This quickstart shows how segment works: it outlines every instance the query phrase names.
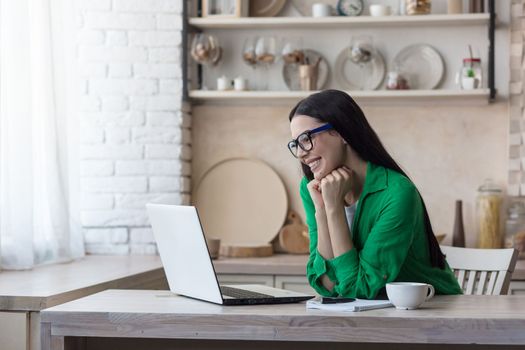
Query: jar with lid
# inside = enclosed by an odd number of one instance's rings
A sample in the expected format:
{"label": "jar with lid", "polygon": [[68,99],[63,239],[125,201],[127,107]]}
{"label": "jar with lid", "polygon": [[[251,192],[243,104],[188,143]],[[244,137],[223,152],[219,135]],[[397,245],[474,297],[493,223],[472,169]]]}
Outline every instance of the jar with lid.
{"label": "jar with lid", "polygon": [[505,226],[505,244],[504,244],[506,248],[514,248],[518,250],[520,258],[525,258],[525,203],[521,201],[515,201],[510,205],[508,210],[508,214]]}
{"label": "jar with lid", "polygon": [[479,188],[476,203],[476,215],[478,238],[478,248],[501,248],[503,245],[503,237],[500,225],[501,212],[503,197],[503,191],[501,187],[494,183],[491,179],[487,179]]}
{"label": "jar with lid", "polygon": [[463,58],[463,64],[459,72],[457,77],[456,82],[460,87],[461,89],[468,90],[477,89],[482,87],[482,73],[481,58]]}
{"label": "jar with lid", "polygon": [[404,0],[405,2],[405,13],[408,15],[421,15],[430,14],[431,12],[431,0]]}

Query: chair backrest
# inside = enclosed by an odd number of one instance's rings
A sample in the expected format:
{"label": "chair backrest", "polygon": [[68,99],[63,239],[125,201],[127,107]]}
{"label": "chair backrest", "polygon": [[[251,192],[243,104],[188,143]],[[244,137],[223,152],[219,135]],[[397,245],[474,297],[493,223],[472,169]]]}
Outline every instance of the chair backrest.
{"label": "chair backrest", "polygon": [[496,295],[507,294],[509,288],[510,280],[516,264],[518,255],[518,251],[512,248],[506,249],[484,249],[462,248],[447,246],[441,246],[442,252],[446,255],[446,259],[449,265],[454,272],[457,278],[459,283],[465,294],[488,295]]}

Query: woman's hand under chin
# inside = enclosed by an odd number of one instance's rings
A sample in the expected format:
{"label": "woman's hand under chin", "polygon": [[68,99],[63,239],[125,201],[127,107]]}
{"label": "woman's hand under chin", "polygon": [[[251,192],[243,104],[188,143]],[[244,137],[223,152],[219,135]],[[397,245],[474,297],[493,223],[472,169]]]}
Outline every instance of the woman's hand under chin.
{"label": "woman's hand under chin", "polygon": [[341,167],[334,170],[320,181],[320,190],[324,204],[327,210],[338,208],[339,206],[344,207],[345,197],[353,190],[354,175],[353,171],[345,167]]}
{"label": "woman's hand under chin", "polygon": [[316,209],[316,211],[323,210],[324,210],[324,203],[323,198],[321,194],[320,181],[316,179],[313,179],[308,183],[307,188],[314,203],[314,205]]}

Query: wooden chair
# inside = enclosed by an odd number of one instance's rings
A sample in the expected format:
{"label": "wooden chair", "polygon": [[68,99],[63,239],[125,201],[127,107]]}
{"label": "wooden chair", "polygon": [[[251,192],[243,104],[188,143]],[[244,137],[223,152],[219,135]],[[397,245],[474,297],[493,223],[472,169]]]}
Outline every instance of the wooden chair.
{"label": "wooden chair", "polygon": [[518,255],[518,251],[512,248],[508,249],[484,249],[462,248],[447,246],[441,246],[442,252],[446,255],[446,259],[449,265],[453,270],[464,293],[468,295],[498,295],[507,294],[510,282],[511,276],[516,264]]}

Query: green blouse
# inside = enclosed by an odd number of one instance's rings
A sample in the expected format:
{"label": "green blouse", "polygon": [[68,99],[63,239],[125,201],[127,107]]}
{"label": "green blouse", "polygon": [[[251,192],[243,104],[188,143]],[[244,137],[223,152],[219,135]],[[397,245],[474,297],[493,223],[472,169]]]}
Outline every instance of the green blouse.
{"label": "green blouse", "polygon": [[[309,228],[310,242],[310,254],[307,266],[307,275],[310,285],[322,296],[341,296],[374,299],[387,282],[400,281],[420,282],[432,284],[438,294],[461,294],[462,290],[448,264],[444,270],[431,266],[425,229],[422,200],[414,184],[402,174],[368,162],[365,182],[358,203],[351,230],[354,248],[339,256],[329,260],[323,258],[317,249],[317,225],[315,217],[315,207],[307,188],[308,181],[305,176],[301,182],[300,192],[306,214],[306,222]],[[331,292],[322,285],[321,277],[324,273],[336,284]]]}

